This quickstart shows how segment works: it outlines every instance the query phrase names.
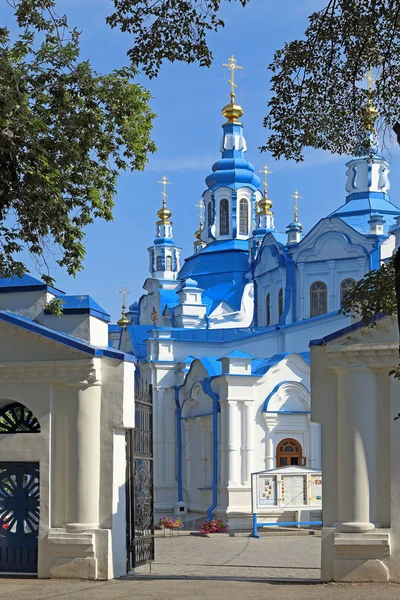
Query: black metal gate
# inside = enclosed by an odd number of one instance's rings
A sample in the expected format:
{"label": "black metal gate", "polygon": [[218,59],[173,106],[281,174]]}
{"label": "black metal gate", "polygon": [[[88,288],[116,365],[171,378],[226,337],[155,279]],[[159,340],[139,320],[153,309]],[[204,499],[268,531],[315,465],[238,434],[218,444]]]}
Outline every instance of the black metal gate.
{"label": "black metal gate", "polygon": [[0,573],[37,573],[39,514],[39,463],[0,462]]}
{"label": "black metal gate", "polygon": [[128,431],[126,436],[127,444],[127,549],[127,571],[139,566],[154,561],[154,493],[153,484],[154,480],[153,473],[153,410],[152,385],[141,384],[136,388],[135,399],[135,429]]}

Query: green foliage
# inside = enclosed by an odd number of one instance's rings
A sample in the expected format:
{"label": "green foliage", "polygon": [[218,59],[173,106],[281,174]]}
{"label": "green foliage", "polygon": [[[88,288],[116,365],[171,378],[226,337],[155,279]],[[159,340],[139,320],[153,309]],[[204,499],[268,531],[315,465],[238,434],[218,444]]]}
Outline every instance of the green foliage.
{"label": "green foliage", "polygon": [[46,303],[44,308],[45,310],[50,312],[54,315],[59,317],[60,318],[63,314],[63,307],[65,303],[62,299],[63,298],[53,298],[53,299]]}
{"label": "green foliage", "polygon": [[[339,313],[348,316],[354,316],[362,319],[363,323],[370,327],[376,326],[376,320],[378,315],[390,315],[397,314],[399,319],[399,296],[396,292],[396,284],[398,287],[400,280],[400,271],[399,267],[400,259],[400,253],[396,253],[388,262],[382,265],[379,269],[370,271],[349,291],[343,302]],[[400,379],[400,364],[397,364],[390,372],[395,378]]]}
{"label": "green foliage", "polygon": [[[312,14],[303,38],[286,43],[283,49],[277,51],[270,67],[273,71],[272,84],[272,98],[269,103],[269,111],[264,125],[273,131],[263,149],[269,150],[276,158],[283,157],[287,159],[302,160],[304,147],[310,146],[341,154],[352,154],[357,146],[363,151],[369,148],[368,138],[365,134],[366,125],[371,126],[371,118],[364,109],[368,96],[364,79],[363,89],[360,82],[370,66],[374,69],[377,84],[370,94],[370,99],[380,112],[379,129],[391,128],[400,118],[400,0],[329,0],[325,8]],[[326,3],[321,0],[321,8]]]}
{"label": "green foliage", "polygon": [[[222,0],[114,0],[115,12],[106,19],[112,28],[119,27],[123,32],[127,32],[134,36],[134,46],[127,52],[133,65],[141,68],[150,77],[156,77],[164,59],[171,61],[182,61],[188,63],[199,62],[200,66],[210,66],[212,59],[212,53],[206,44],[207,32],[215,31],[224,26],[224,22],[218,15]],[[244,6],[251,0],[237,0]]]}
{"label": "green foliage", "polygon": [[[137,73],[133,67],[118,69],[106,75],[94,71],[88,61],[79,61],[79,31],[69,27],[65,16],[58,17],[54,11],[56,0],[10,0],[18,28],[15,36],[6,27],[0,29],[0,276],[22,275],[26,268],[22,261],[17,260],[18,254],[26,247],[34,258],[45,264],[48,253],[57,254],[57,263],[73,276],[81,269],[84,256],[84,228],[96,218],[111,220],[118,173],[122,170],[144,169],[148,154],[157,150],[150,136],[154,115],[149,105],[150,93],[131,81]],[[51,284],[52,278],[44,272],[42,279]]]}
{"label": "green foliage", "polygon": [[388,262],[382,265],[379,269],[370,271],[349,291],[343,302],[339,312],[346,316],[360,316],[365,325],[375,326],[377,314],[391,315],[397,313],[397,302],[394,283],[395,279],[394,256]]}

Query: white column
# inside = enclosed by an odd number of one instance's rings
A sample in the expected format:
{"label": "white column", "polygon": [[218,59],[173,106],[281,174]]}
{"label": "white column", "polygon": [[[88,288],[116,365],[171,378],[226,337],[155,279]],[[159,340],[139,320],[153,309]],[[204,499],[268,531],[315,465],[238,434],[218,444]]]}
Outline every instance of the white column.
{"label": "white column", "polygon": [[79,387],[71,386],[76,392],[75,401],[71,403],[69,415],[68,440],[67,439],[68,456],[69,486],[73,486],[69,490],[68,528],[79,530],[99,528],[100,469],[100,423],[101,401],[101,384],[88,385],[80,382]]}
{"label": "white column", "polygon": [[329,269],[329,276],[327,284],[328,284],[328,313],[338,309],[338,306],[336,302],[336,296],[335,273],[335,260],[328,260],[327,265]]}
{"label": "white column", "polygon": [[377,490],[377,383],[375,374],[369,369],[355,367],[351,370],[338,371],[338,507],[339,527],[341,531],[352,532],[363,532],[371,530],[375,527],[370,518],[370,505],[375,503]]}
{"label": "white column", "polygon": [[220,450],[219,454],[220,458],[219,487],[226,487],[228,484],[228,463],[229,459],[228,442],[228,407],[227,402],[223,400],[224,401],[220,401],[219,435],[219,444]]}
{"label": "white column", "polygon": [[305,314],[305,293],[304,270],[304,263],[297,263],[298,273],[298,278],[299,280],[296,286],[295,294],[299,289],[299,302],[297,308],[297,320],[301,320],[309,317],[309,314]]}
{"label": "white column", "polygon": [[245,405],[245,478],[244,485],[249,486],[251,485],[251,475],[253,468],[254,442],[253,443],[254,435],[254,424],[253,403],[248,401]]}
{"label": "white column", "polygon": [[228,442],[227,446],[228,452],[228,487],[238,487],[239,481],[239,466],[240,432],[240,428],[238,404],[238,401],[228,401]]}

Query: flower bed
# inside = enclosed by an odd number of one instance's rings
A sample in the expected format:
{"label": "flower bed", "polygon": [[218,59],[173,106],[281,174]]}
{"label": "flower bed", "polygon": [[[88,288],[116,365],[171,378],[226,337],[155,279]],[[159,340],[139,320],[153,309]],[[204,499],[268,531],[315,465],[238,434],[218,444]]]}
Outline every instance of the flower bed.
{"label": "flower bed", "polygon": [[182,529],[184,528],[184,524],[182,522],[180,518],[178,518],[162,516],[160,518],[156,528],[162,528],[172,530],[177,530]]}
{"label": "flower bed", "polygon": [[209,521],[205,521],[200,527],[200,534],[204,535],[208,535],[212,533],[222,533],[226,532],[229,528],[229,526],[221,520],[213,519]]}

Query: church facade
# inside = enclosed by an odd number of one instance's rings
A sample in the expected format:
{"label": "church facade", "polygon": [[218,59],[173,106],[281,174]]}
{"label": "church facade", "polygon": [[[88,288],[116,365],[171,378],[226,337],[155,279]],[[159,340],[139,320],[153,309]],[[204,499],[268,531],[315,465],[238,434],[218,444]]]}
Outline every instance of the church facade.
{"label": "church facade", "polygon": [[[284,233],[275,230],[272,200],[268,197],[268,167],[263,168],[263,183],[246,157],[247,148],[241,118],[243,114],[232,89],[230,101],[223,109],[221,156],[206,179],[199,230],[195,233],[194,252],[182,261],[181,250],[174,240],[170,211],[167,205],[167,178],[163,178],[163,204],[158,213],[155,242],[148,248],[150,277],[144,283],[145,294],[124,312],[118,324],[109,326],[110,345],[136,357],[138,376],[153,384],[156,510],[170,512],[177,503],[191,511],[224,516],[231,522],[247,521],[250,511],[250,473],[292,464],[321,469],[321,425],[310,421],[310,339],[321,338],[351,323],[349,319],[337,313],[348,290],[367,272],[378,267],[393,254],[400,225],[400,209],[389,201],[389,165],[381,154],[375,132],[371,131],[371,155],[352,158],[347,164],[346,201],[304,235],[297,211],[298,192],[294,191],[295,215]],[[233,74],[236,65],[233,58],[229,60]]]}

